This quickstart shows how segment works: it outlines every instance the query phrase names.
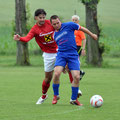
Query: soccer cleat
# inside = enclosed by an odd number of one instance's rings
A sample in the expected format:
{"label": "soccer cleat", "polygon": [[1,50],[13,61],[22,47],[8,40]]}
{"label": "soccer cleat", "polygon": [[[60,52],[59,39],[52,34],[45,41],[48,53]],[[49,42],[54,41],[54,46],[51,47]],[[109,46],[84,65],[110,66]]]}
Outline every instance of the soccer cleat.
{"label": "soccer cleat", "polygon": [[80,70],[80,81],[85,74],[85,72]]}
{"label": "soccer cleat", "polygon": [[41,97],[40,97],[36,103],[37,104],[42,104],[48,97],[48,95],[46,95],[44,99]]}
{"label": "soccer cleat", "polygon": [[82,104],[76,99],[77,100],[72,100],[71,98],[70,103],[70,104],[80,106],[84,105]]}
{"label": "soccer cleat", "polygon": [[60,98],[59,96],[54,96],[52,102],[52,104],[57,104],[57,100],[61,99]]}
{"label": "soccer cleat", "polygon": [[80,90],[78,90],[78,94],[77,98],[80,98],[78,97],[82,96],[82,91]]}

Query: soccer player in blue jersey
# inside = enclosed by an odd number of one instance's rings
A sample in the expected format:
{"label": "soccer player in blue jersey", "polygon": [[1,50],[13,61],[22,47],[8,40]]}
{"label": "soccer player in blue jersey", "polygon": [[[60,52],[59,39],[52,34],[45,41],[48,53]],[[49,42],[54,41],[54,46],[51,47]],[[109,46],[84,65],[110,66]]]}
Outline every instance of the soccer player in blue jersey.
{"label": "soccer player in blue jersey", "polygon": [[59,94],[59,88],[60,82],[59,78],[67,63],[68,65],[68,67],[71,72],[73,78],[72,87],[72,93],[70,101],[70,104],[81,106],[80,102],[77,99],[78,92],[79,88],[80,70],[80,65],[79,56],[77,52],[77,48],[74,35],[74,31],[77,30],[81,30],[89,35],[94,39],[97,40],[97,35],[92,33],[88,29],[81,26],[73,22],[70,22],[62,23],[57,15],[52,15],[50,19],[51,23],[55,30],[53,37],[56,42],[58,46],[58,51],[55,64],[53,80],[53,86],[54,96],[52,102],[52,104],[56,104],[58,99],[60,99]]}

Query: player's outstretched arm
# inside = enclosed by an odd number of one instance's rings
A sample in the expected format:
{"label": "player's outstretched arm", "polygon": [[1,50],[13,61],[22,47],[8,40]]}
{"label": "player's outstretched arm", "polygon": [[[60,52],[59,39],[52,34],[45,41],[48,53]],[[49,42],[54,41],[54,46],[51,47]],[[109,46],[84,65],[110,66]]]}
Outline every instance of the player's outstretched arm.
{"label": "player's outstretched arm", "polygon": [[14,35],[13,39],[17,41],[19,41],[21,36],[17,34],[15,35]]}
{"label": "player's outstretched arm", "polygon": [[94,40],[97,40],[98,38],[99,37],[95,34],[94,34],[86,28],[81,26],[81,29],[80,30],[86,33],[91,36]]}

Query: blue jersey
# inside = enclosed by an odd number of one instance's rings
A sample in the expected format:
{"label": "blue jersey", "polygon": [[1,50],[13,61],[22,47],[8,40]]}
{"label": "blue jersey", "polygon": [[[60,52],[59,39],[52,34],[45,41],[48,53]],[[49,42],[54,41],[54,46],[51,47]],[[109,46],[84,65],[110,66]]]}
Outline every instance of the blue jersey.
{"label": "blue jersey", "polygon": [[62,51],[66,52],[70,52],[73,51],[73,52],[77,50],[77,48],[76,43],[74,35],[74,31],[79,29],[81,27],[79,25],[73,22],[65,22],[67,23],[62,23],[61,26],[60,30],[58,32],[54,32],[54,39],[56,42],[58,46],[58,52],[61,51],[62,53]]}

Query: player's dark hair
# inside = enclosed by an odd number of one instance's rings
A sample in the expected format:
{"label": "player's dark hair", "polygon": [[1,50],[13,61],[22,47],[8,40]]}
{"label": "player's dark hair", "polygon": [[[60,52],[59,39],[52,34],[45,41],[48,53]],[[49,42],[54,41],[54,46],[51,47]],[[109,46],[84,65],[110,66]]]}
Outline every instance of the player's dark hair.
{"label": "player's dark hair", "polygon": [[57,19],[58,17],[58,19],[60,18],[56,15],[52,15],[50,18],[50,20],[51,24],[53,19]]}
{"label": "player's dark hair", "polygon": [[34,14],[34,16],[39,16],[40,14],[44,14],[46,16],[47,13],[46,13],[44,9],[37,9]]}

